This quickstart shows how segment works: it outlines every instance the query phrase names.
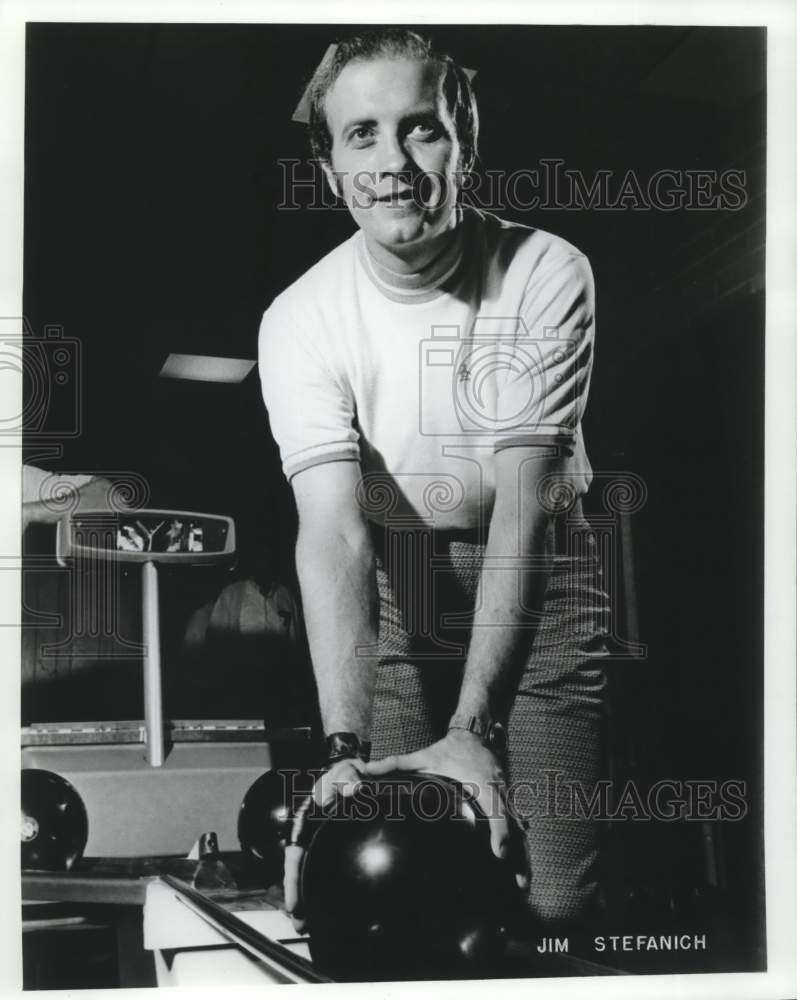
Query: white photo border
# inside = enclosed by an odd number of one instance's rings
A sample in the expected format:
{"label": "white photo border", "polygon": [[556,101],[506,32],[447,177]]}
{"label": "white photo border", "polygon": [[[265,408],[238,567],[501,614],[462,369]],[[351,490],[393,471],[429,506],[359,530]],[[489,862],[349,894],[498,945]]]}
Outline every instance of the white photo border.
{"label": "white photo border", "polygon": [[[728,0],[536,0],[494,0],[489,4],[464,0],[351,1],[333,6],[320,0],[298,3],[247,0],[5,0],[0,6],[0,130],[0,316],[22,316],[22,299],[25,22],[35,21],[308,23],[468,23],[712,25],[767,26],[768,34],[766,317],[765,738],[765,809],[767,972],[493,982],[489,988],[506,996],[648,998],[683,997],[749,1000],[797,996],[797,769],[795,709],[797,702],[795,624],[795,554],[797,550],[795,470],[797,439],[795,376],[797,369],[795,179],[797,172],[794,117],[796,87],[797,7],[786,0],[754,3]],[[0,600],[2,621],[16,621],[19,611],[19,477],[22,443],[5,439],[0,450]],[[7,817],[19,793],[19,629],[0,627],[0,652],[4,666],[0,692],[1,786]],[[20,879],[14,823],[0,823],[0,854],[4,859],[0,916],[0,988],[3,996],[15,993],[21,986]],[[327,986],[330,996],[350,995],[355,990],[385,998],[423,994],[462,999],[483,992],[483,982],[341,986]],[[15,393],[14,403],[21,401],[21,387],[0,372],[0,393]],[[246,987],[225,993],[250,996]],[[91,990],[91,997],[106,996],[104,991]]]}

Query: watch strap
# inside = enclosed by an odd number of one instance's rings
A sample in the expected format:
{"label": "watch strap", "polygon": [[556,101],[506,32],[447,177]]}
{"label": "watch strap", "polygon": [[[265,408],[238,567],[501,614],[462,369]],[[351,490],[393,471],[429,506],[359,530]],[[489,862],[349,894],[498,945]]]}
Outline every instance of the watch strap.
{"label": "watch strap", "polygon": [[462,716],[454,715],[450,721],[448,729],[458,729],[467,731],[478,737],[485,747],[498,754],[504,753],[507,745],[506,730],[502,723],[489,721],[478,716]]}

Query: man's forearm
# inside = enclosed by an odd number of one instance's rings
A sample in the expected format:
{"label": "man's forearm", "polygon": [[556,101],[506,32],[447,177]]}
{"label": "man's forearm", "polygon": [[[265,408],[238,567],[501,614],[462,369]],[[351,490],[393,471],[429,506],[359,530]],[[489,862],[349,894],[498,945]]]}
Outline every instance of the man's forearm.
{"label": "man's forearm", "polygon": [[376,649],[378,622],[378,604],[373,546],[366,527],[347,536],[333,530],[300,528],[296,553],[306,626],[325,732],[353,732],[363,739],[369,736],[375,679],[375,662],[373,656],[363,655],[362,648]]}
{"label": "man's forearm", "polygon": [[[112,510],[122,506],[124,501],[121,497],[116,497],[115,504],[111,504],[112,483],[103,477],[72,476],[65,474],[57,478],[57,493],[48,499],[39,497],[35,499],[23,500],[21,507],[23,532],[31,523],[40,523],[55,524],[70,510],[105,509]],[[83,480],[88,480],[79,486],[75,484]]]}
{"label": "man's forearm", "polygon": [[[520,518],[514,504],[497,504],[492,516],[479,589],[480,596],[474,618],[471,640],[456,715],[484,717],[496,721],[506,721],[513,702],[541,611],[550,570],[550,558],[545,555],[545,535],[550,515],[537,506]],[[523,553],[523,567],[518,569],[518,552]]]}

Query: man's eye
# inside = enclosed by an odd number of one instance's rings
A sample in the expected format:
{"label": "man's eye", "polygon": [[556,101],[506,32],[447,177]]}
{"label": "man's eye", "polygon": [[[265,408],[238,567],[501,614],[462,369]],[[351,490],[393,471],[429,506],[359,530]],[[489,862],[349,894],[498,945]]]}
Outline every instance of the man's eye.
{"label": "man's eye", "polygon": [[429,141],[438,138],[442,133],[442,129],[439,123],[427,121],[415,123],[409,134],[413,138],[423,141]]}
{"label": "man's eye", "polygon": [[349,137],[356,142],[364,142],[370,139],[373,135],[373,130],[368,126],[359,126],[352,130]]}

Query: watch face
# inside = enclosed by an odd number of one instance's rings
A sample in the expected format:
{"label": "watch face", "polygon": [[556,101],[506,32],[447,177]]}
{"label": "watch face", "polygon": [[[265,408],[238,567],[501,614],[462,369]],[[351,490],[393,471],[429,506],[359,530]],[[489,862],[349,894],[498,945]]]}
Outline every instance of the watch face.
{"label": "watch face", "polygon": [[335,734],[327,738],[327,750],[329,758],[334,759],[353,757],[357,756],[358,748],[358,739],[352,734],[341,733]]}

